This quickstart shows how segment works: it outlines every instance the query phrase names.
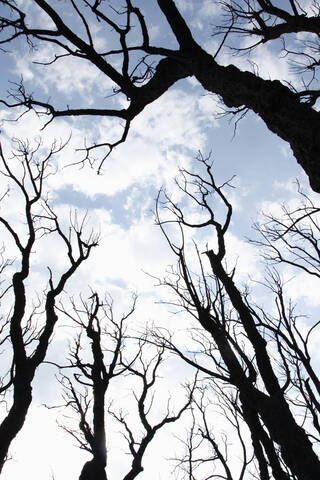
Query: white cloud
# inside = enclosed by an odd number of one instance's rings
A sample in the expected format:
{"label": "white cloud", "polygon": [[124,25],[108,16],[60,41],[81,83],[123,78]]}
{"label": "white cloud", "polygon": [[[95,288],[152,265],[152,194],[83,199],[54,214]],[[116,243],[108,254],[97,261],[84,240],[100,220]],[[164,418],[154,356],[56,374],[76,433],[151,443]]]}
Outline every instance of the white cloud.
{"label": "white cloud", "polygon": [[267,79],[275,80],[277,79],[281,81],[285,80],[289,81],[294,79],[294,77],[290,71],[289,66],[287,61],[280,56],[277,52],[266,45],[262,45],[255,49],[251,54],[250,58],[258,67],[258,72],[261,77]]}
{"label": "white cloud", "polygon": [[303,299],[309,306],[316,307],[320,306],[319,290],[320,286],[320,279],[298,270],[293,271],[289,269],[286,273],[286,277],[291,280],[286,283],[286,290],[289,297],[296,301]]}
{"label": "white cloud", "polygon": [[89,107],[96,98],[98,93],[103,96],[107,96],[111,91],[113,83],[95,67],[91,64],[83,60],[72,57],[62,58],[47,66],[43,65],[34,65],[33,62],[50,62],[55,59],[56,51],[53,47],[46,45],[38,49],[28,56],[19,56],[15,58],[16,61],[14,73],[28,82],[32,82],[33,87],[41,88],[46,95],[50,95],[54,87],[58,93],[63,94],[69,99],[69,104],[75,94],[81,94]]}
{"label": "white cloud", "polygon": [[194,10],[194,3],[190,0],[176,0],[177,5],[178,9],[182,11],[183,12],[189,12]]}
{"label": "white cloud", "polygon": [[[157,274],[161,275],[168,263],[172,263],[172,257],[164,239],[161,235],[160,230],[156,227],[151,219],[146,219],[142,218],[139,222],[134,223],[129,229],[124,229],[118,225],[106,224],[101,228],[102,234],[102,239],[100,245],[92,254],[90,261],[83,267],[84,275],[87,280],[87,284],[97,284],[101,286],[104,282],[112,283],[114,281],[120,281],[124,282],[128,290],[135,290],[138,292],[152,292],[154,289],[154,280],[149,277],[145,272],[158,275]],[[103,217],[103,210],[101,214]]]}
{"label": "white cloud", "polygon": [[192,151],[196,151],[202,148],[205,142],[205,135],[203,131],[204,126],[207,125],[208,120],[205,114],[207,107],[206,100],[198,96],[198,92],[191,94],[177,88],[169,91],[153,104],[146,107],[144,111],[134,122],[133,128],[135,133],[156,143],[164,148],[183,145]]}
{"label": "white cloud", "polygon": [[298,194],[297,193],[297,184],[296,179],[292,178],[290,178],[285,181],[274,180],[273,184],[273,188],[281,192],[288,192],[294,195]]}
{"label": "white cloud", "polygon": [[318,15],[317,3],[313,0],[303,0],[299,1],[299,7],[300,5],[302,9],[307,12],[308,15]]}
{"label": "white cloud", "polygon": [[198,12],[199,16],[203,16],[206,21],[208,21],[208,17],[212,17],[216,16],[220,11],[221,13],[221,5],[218,3],[214,1],[210,0],[205,0],[201,2],[201,6]]}
{"label": "white cloud", "polygon": [[[175,178],[178,165],[188,164],[199,149],[204,149],[206,141],[204,129],[209,127],[208,118],[211,114],[211,127],[217,126],[214,116],[215,103],[210,96],[199,96],[196,91],[192,96],[179,89],[169,92],[153,105],[148,107],[133,123],[126,143],[118,146],[106,160],[103,167],[103,175],[96,175],[97,162],[92,170],[86,165],[82,169],[75,166],[64,168],[68,165],[79,162],[85,157],[85,151],[74,151],[83,148],[85,136],[87,144],[114,141],[121,137],[121,128],[118,120],[97,117],[89,118],[85,121],[57,119],[47,126],[44,131],[39,131],[46,117],[39,118],[32,112],[23,117],[18,123],[5,123],[3,127],[8,137],[17,136],[24,138],[30,136],[43,138],[44,146],[49,146],[54,139],[66,140],[71,131],[72,133],[71,141],[57,157],[61,173],[47,180],[53,191],[67,185],[73,185],[73,189],[92,197],[99,193],[111,195],[124,190],[136,183],[143,185],[154,184],[157,188]],[[108,151],[106,148],[92,152],[92,156],[100,157]],[[7,113],[3,111],[2,116],[6,117]],[[16,112],[9,113],[12,117]],[[95,128],[91,127],[95,122]]]}
{"label": "white cloud", "polygon": [[247,242],[237,237],[233,234],[227,233],[225,237],[227,255],[227,259],[229,268],[236,265],[236,276],[235,278],[239,281],[247,280],[249,276],[254,277],[255,280],[261,278],[261,272],[259,269],[259,260],[256,248],[251,245]]}

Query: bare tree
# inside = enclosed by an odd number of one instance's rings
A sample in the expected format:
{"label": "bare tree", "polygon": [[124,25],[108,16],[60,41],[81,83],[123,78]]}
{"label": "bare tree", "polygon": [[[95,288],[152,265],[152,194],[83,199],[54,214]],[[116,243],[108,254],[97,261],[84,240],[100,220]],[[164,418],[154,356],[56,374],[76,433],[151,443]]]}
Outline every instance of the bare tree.
{"label": "bare tree", "polygon": [[276,344],[281,358],[286,359],[285,368],[290,373],[291,384],[299,393],[296,403],[305,408],[306,415],[312,418],[313,425],[319,436],[320,383],[311,353],[310,343],[319,326],[319,320],[303,327],[300,316],[296,311],[296,306],[286,299],[284,282],[274,266],[294,268],[297,272],[313,278],[319,278],[320,259],[319,252],[319,209],[311,198],[302,191],[298,184],[299,199],[295,208],[282,204],[281,214],[263,213],[263,221],[253,226],[258,233],[258,237],[250,242],[260,247],[263,257],[269,266],[269,276],[266,285],[274,294],[276,305],[276,314],[271,315],[261,310],[260,315],[261,325]]}
{"label": "bare tree", "polygon": [[[62,144],[54,143],[49,151],[44,154],[40,141],[34,149],[26,142],[15,140],[15,149],[10,160],[0,148],[1,175],[8,183],[8,188],[1,199],[1,203],[5,206],[12,188],[15,194],[14,201],[22,197],[22,221],[16,225],[13,220],[3,215],[0,216],[0,224],[11,240],[17,253],[15,261],[2,260],[1,274],[5,273],[4,267],[10,267],[1,297],[3,308],[6,312],[1,328],[1,343],[5,344],[5,355],[10,359],[3,364],[9,363],[8,372],[2,376],[0,393],[6,395],[7,409],[0,424],[0,471],[2,470],[11,442],[22,428],[32,400],[32,384],[37,369],[44,361],[58,318],[56,302],[63,291],[67,282],[88,257],[92,248],[97,245],[98,237],[92,234],[84,238],[85,223],[75,218],[66,234],[57,217],[49,205],[44,191],[46,178],[54,172],[53,157],[64,148]],[[64,250],[67,264],[61,273],[53,271],[53,267],[48,266],[48,286],[43,294],[39,294],[36,303],[29,298],[26,284],[33,270],[33,254],[35,247],[43,236],[46,240],[48,235],[56,236],[61,245],[61,254]]]}
{"label": "bare tree", "polygon": [[[107,463],[105,422],[105,409],[106,395],[111,379],[122,374],[124,370],[120,365],[120,357],[125,339],[124,324],[126,319],[133,313],[135,306],[135,297],[131,309],[118,323],[114,320],[112,307],[112,303],[106,298],[101,302],[97,293],[93,293],[89,302],[81,301],[81,306],[77,307],[73,299],[71,313],[63,308],[63,312],[80,329],[69,352],[69,363],[65,368],[77,370],[73,375],[76,384],[85,387],[80,390],[68,376],[62,375],[59,382],[63,385],[65,404],[74,410],[79,418],[79,431],[64,427],[77,441],[82,449],[89,451],[92,455],[92,460],[85,463],[80,476],[81,480],[95,478],[103,480],[107,478],[105,470]],[[86,357],[85,361],[82,357],[87,351],[83,341],[84,332],[86,336],[84,340],[90,340],[91,346],[92,364]],[[89,422],[89,414],[92,402],[92,427]],[[64,368],[60,365],[60,371]]]}
{"label": "bare tree", "polygon": [[273,265],[286,264],[305,272],[315,277],[320,277],[319,265],[320,251],[318,244],[318,240],[320,231],[319,218],[319,209],[311,198],[303,192],[299,184],[297,184],[299,201],[294,209],[285,204],[281,205],[281,213],[275,214],[263,212],[263,222],[256,222],[253,227],[259,234],[255,240],[251,240],[253,244],[257,245],[261,248],[263,257],[269,265]]}
{"label": "bare tree", "polygon": [[[79,479],[84,480],[106,480],[108,468],[107,439],[111,440],[114,433],[109,424],[111,418],[120,424],[132,461],[128,472],[123,476],[123,480],[133,480],[144,470],[143,459],[147,449],[160,429],[177,421],[190,406],[194,386],[188,388],[186,401],[175,414],[168,399],[166,414],[156,423],[152,424],[150,418],[153,414],[153,406],[157,388],[157,380],[161,366],[164,360],[164,348],[151,348],[145,339],[130,337],[127,331],[128,320],[135,311],[136,295],[128,312],[119,319],[115,319],[113,301],[107,296],[102,302],[97,293],[93,293],[88,301],[82,301],[78,307],[72,299],[72,310],[62,309],[63,313],[80,329],[70,350],[69,361],[67,365],[57,365],[61,371],[70,368],[74,375],[61,374],[60,380],[64,393],[64,407],[71,408],[79,422],[79,428],[73,428],[68,425],[62,427],[76,439],[80,448],[92,453],[92,459],[83,466]],[[118,393],[120,384],[134,384],[130,401],[130,413],[133,417],[133,423],[139,423],[143,433],[138,433],[138,428],[131,425],[124,410],[119,408],[119,395],[115,398],[112,390],[110,391],[111,382],[118,376]],[[88,340],[90,344],[91,355],[88,354]]]}
{"label": "bare tree", "polygon": [[[115,117],[124,123],[123,135],[114,142],[110,140],[85,147],[88,159],[96,147],[104,147],[102,163],[116,145],[126,140],[131,122],[149,104],[157,100],[178,80],[194,76],[206,91],[214,93],[221,98],[226,108],[235,113],[251,110],[261,117],[269,129],[289,143],[297,160],[308,176],[312,187],[316,191],[320,192],[320,175],[318,163],[320,149],[319,130],[320,120],[315,105],[319,97],[316,74],[319,66],[319,6],[316,0],[308,12],[295,0],[288,1],[286,6],[281,7],[268,0],[226,0],[221,2],[225,14],[224,19],[214,32],[222,35],[220,44],[215,54],[211,55],[196,42],[190,28],[172,0],[157,0],[156,4],[164,18],[176,44],[176,48],[153,44],[150,39],[147,20],[143,8],[136,7],[133,0],[126,0],[120,8],[118,3],[84,0],[80,2],[71,1],[68,5],[42,0],[33,0],[31,11],[9,0],[1,0],[2,12],[0,19],[1,32],[0,45],[4,48],[18,39],[24,39],[29,47],[34,48],[47,44],[54,49],[53,57],[42,60],[47,65],[71,57],[90,64],[114,83],[114,91],[129,101],[129,106],[116,108],[112,99],[110,105],[102,108],[89,108],[69,107],[59,109],[54,104],[28,93],[22,83],[10,93],[11,99],[1,101],[8,106],[23,106],[27,110],[33,109],[42,115],[48,116],[49,123],[53,118],[85,115]],[[290,51],[290,45],[283,47],[286,54],[304,65],[300,70],[300,85],[286,85],[278,80],[272,81],[264,79],[256,73],[241,70],[231,63],[225,66],[218,63],[218,57],[228,37],[239,52],[239,35],[248,35],[252,41],[241,53],[268,42],[304,32],[307,38],[298,51]],[[100,48],[95,32],[102,28],[108,36],[111,28],[113,33],[109,49]],[[45,27],[41,22],[43,17],[34,18],[38,11],[48,20]]]}
{"label": "bare tree", "polygon": [[[231,387],[222,388],[216,380],[211,383],[200,381],[193,395],[192,410],[192,423],[187,433],[187,439],[183,441],[185,452],[183,456],[177,459],[177,471],[182,470],[183,474],[182,478],[193,480],[202,478],[207,480],[217,478],[228,480],[242,480],[251,473],[248,468],[255,457],[250,452],[250,448],[244,431],[246,427],[241,414],[241,409],[238,396]],[[232,439],[224,430],[217,434],[218,429],[216,425],[219,416],[224,425],[229,423],[236,434]],[[233,474],[230,464],[230,458],[235,451],[239,463],[238,474]]]}
{"label": "bare tree", "polygon": [[[223,191],[229,186],[228,182],[220,186],[216,185],[209,161],[200,156],[199,160],[206,170],[203,174],[194,173],[183,170],[178,186],[198,209],[198,224],[188,219],[188,215],[164,192],[160,193],[157,211],[157,220],[173,251],[178,259],[178,267],[161,283],[171,287],[175,294],[172,302],[192,316],[202,328],[202,341],[204,346],[200,351],[200,356],[195,356],[178,347],[168,338],[163,340],[164,344],[187,362],[217,381],[235,387],[241,407],[241,414],[249,429],[256,460],[259,466],[259,479],[270,479],[270,470],[274,479],[287,480],[291,478],[310,480],[319,476],[320,462],[313,448],[313,441],[318,438],[309,434],[307,423],[299,424],[295,413],[293,397],[289,400],[290,392],[304,385],[304,391],[299,399],[303,398],[303,404],[317,425],[315,386],[310,375],[318,382],[315,371],[311,369],[309,353],[306,349],[307,339],[303,339],[285,315],[281,306],[282,295],[278,288],[277,294],[279,309],[278,325],[287,325],[287,332],[282,339],[282,328],[275,329],[276,320],[272,320],[249,300],[248,292],[239,290],[234,281],[235,270],[228,271],[226,260],[227,256],[225,238],[231,221],[232,207]],[[184,230],[189,229],[206,229],[211,231],[211,242],[216,245],[203,253],[208,260],[210,268],[208,274],[202,256],[196,247],[199,265],[198,275],[189,265]],[[166,229],[167,223],[175,224],[180,232],[180,241],[170,235]],[[160,217],[160,206],[168,213],[166,218]],[[303,378],[303,371],[308,372],[309,380]],[[214,210],[218,204],[220,208],[219,215]],[[222,216],[221,204],[226,209]],[[294,368],[295,376],[290,375]],[[270,331],[274,337],[272,343]],[[266,330],[266,323],[271,327]],[[275,352],[279,353],[274,360]]]}

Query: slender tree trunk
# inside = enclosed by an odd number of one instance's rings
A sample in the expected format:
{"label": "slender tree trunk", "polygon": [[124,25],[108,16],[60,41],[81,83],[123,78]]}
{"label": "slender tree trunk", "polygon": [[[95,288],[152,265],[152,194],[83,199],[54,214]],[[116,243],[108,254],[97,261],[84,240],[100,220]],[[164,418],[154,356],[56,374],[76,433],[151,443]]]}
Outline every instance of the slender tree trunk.
{"label": "slender tree trunk", "polygon": [[94,445],[92,445],[93,456],[96,461],[104,468],[106,467],[107,461],[106,439],[105,426],[105,401],[106,385],[101,381],[95,383],[98,384],[94,386],[94,394],[93,417]]}
{"label": "slender tree trunk", "polygon": [[[246,403],[254,405],[269,432],[271,439],[279,445],[284,460],[298,480],[311,480],[320,479],[320,462],[305,431],[297,424],[281,389],[272,367],[266,347],[266,342],[261,336],[256,326],[250,310],[242,299],[241,294],[223,267],[221,261],[209,250],[208,255],[213,273],[222,283],[234,307],[238,313],[243,326],[250,341],[255,351],[258,369],[269,395],[260,392],[248,382],[243,373],[239,374],[239,366],[236,375],[232,375],[233,365],[236,361],[235,356],[232,364],[230,360],[232,351],[223,356],[223,345],[217,344],[235,384]],[[214,335],[216,342],[218,337]]]}
{"label": "slender tree trunk", "polygon": [[[260,398],[258,394],[260,393],[246,376],[235,354],[230,345],[225,332],[221,327],[213,322],[208,311],[206,310],[199,314],[199,320],[202,326],[211,334],[228,369],[232,383],[239,391],[241,400],[243,417],[250,431],[253,448],[258,461],[261,480],[269,480],[268,460],[275,480],[288,480],[288,477],[282,469],[279,461],[276,457],[276,455],[272,441],[268,438],[261,425],[259,417],[259,402]],[[263,399],[267,396],[261,394]]]}

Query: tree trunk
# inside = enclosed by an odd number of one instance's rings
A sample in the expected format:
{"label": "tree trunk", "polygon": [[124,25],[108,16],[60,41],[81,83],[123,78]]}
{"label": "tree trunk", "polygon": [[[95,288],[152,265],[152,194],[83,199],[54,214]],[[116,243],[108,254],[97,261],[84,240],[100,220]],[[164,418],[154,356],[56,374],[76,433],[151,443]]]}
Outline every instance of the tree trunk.
{"label": "tree trunk", "polygon": [[100,462],[97,459],[93,458],[93,459],[85,463],[82,470],[80,475],[79,480],[107,480],[107,478],[105,470],[105,466]]}
{"label": "tree trunk", "polygon": [[219,345],[217,333],[214,337],[221,353],[234,381],[241,395],[242,402],[245,398],[247,404],[253,403],[270,434],[270,438],[280,446],[283,459],[294,475],[300,480],[311,480],[320,479],[320,462],[305,431],[297,424],[281,389],[272,367],[266,347],[266,342],[261,336],[256,326],[250,310],[243,301],[241,294],[232,280],[224,269],[219,258],[211,251],[207,252],[213,273],[222,283],[228,295],[233,306],[238,313],[243,326],[255,352],[257,364],[261,378],[265,384],[268,395],[261,392],[247,382],[243,374],[239,374],[239,365],[236,376],[232,374],[233,366],[236,362],[236,358],[231,364],[231,351],[223,356],[223,344]]}
{"label": "tree trunk", "polygon": [[320,463],[318,458],[312,448],[312,444],[302,427],[297,425],[287,403],[284,399],[266,397],[266,399],[260,402],[258,407],[262,418],[272,438],[280,447],[282,456],[285,462],[299,480],[314,480],[320,478]]}
{"label": "tree trunk", "polygon": [[10,409],[8,414],[1,424],[0,427],[0,472],[1,472],[7,457],[10,445],[12,441],[22,428],[24,424],[27,413],[32,400],[32,388],[29,382],[17,380],[15,383],[14,398],[12,407]]}
{"label": "tree trunk", "polygon": [[247,71],[242,71],[232,65],[226,67],[218,65],[213,58],[199,47],[198,61],[195,60],[194,73],[196,77],[205,89],[221,96],[223,101],[227,107],[237,108],[243,106],[257,113],[264,121],[269,130],[281,137],[284,141],[288,141],[297,160],[309,178],[310,184],[315,191],[320,192],[320,114],[314,110],[308,105],[301,102],[298,96],[277,80],[273,81],[263,79]]}

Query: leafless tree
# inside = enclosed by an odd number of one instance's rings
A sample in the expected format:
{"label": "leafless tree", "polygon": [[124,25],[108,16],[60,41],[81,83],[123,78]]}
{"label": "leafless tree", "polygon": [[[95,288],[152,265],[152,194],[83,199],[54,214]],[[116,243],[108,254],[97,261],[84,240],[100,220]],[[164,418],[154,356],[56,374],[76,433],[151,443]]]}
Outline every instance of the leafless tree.
{"label": "leafless tree", "polygon": [[[73,300],[71,309],[62,308],[63,313],[80,329],[70,350],[69,361],[66,365],[57,365],[61,371],[71,370],[73,375],[61,373],[60,381],[64,392],[64,407],[71,408],[79,422],[79,429],[64,425],[64,429],[76,439],[80,448],[92,453],[92,459],[84,464],[79,480],[106,480],[108,468],[106,442],[115,434],[109,427],[110,419],[115,420],[120,426],[132,460],[131,465],[123,480],[133,480],[144,470],[143,459],[147,449],[160,429],[169,424],[176,422],[190,406],[194,387],[189,387],[185,403],[174,413],[168,400],[166,412],[157,423],[152,424],[150,417],[155,415],[153,406],[157,388],[157,380],[161,366],[164,360],[164,348],[153,348],[142,338],[132,338],[127,333],[127,324],[135,309],[136,299],[135,295],[130,310],[119,319],[115,319],[113,302],[106,296],[102,302],[97,293],[93,293],[89,301],[82,301],[78,307]],[[131,376],[134,384],[130,400],[130,413],[133,417],[133,424],[139,423],[142,434],[136,426],[131,426],[124,409],[119,408],[119,395],[115,398],[110,388],[111,382],[118,376],[118,393],[120,384],[132,384]],[[90,344],[91,355],[88,355],[88,340]]]}
{"label": "leafless tree", "polygon": [[284,203],[280,208],[281,212],[276,215],[264,212],[263,215],[263,222],[255,222],[254,229],[260,234],[257,238],[251,242],[261,248],[263,257],[270,265],[286,264],[305,272],[309,275],[320,278],[319,266],[320,252],[318,244],[318,240],[320,231],[319,220],[319,209],[312,198],[304,193],[298,183],[298,196],[299,200],[294,209]]}
{"label": "leafless tree", "polygon": [[[59,109],[54,104],[28,93],[22,82],[10,93],[11,98],[1,102],[8,106],[23,106],[27,110],[34,109],[39,114],[47,116],[49,123],[53,118],[86,115],[118,118],[125,123],[121,139],[86,146],[87,159],[97,147],[104,147],[102,163],[116,145],[126,140],[131,122],[149,104],[157,100],[178,80],[194,76],[206,91],[216,94],[221,98],[226,108],[235,113],[251,110],[261,117],[269,129],[289,143],[297,160],[308,176],[312,187],[316,191],[320,192],[320,175],[318,163],[320,148],[319,132],[320,120],[315,106],[319,96],[316,73],[319,65],[319,39],[320,27],[318,2],[314,1],[313,6],[306,12],[297,0],[288,0],[287,5],[279,6],[270,0],[223,0],[220,4],[224,13],[223,21],[213,32],[222,35],[219,47],[214,55],[209,54],[195,39],[191,30],[173,0],[157,0],[154,4],[167,23],[169,46],[155,45],[150,40],[148,20],[143,9],[136,6],[134,0],[125,0],[121,6],[116,2],[110,2],[83,0],[79,2],[72,1],[63,5],[56,1],[34,0],[28,10],[11,0],[1,0],[2,12],[0,19],[1,34],[0,45],[4,49],[18,39],[24,39],[27,45],[32,48],[48,44],[54,49],[53,57],[42,60],[47,65],[73,57],[92,66],[114,83],[114,91],[130,102],[127,107],[116,107],[113,100],[104,108],[80,108],[76,106]],[[298,42],[298,33],[304,33],[307,39],[297,51],[290,51],[290,45],[283,47],[286,54],[298,64],[302,62],[300,85],[286,85],[277,80],[266,80],[256,73],[241,70],[233,64],[223,65],[218,62],[218,56],[229,38],[239,53],[239,35],[247,35],[252,39],[245,51],[264,43],[295,37]],[[108,39],[112,30],[109,48],[99,46],[96,34],[102,27]],[[40,13],[47,19],[46,26],[42,24]],[[172,39],[177,46],[172,48]]]}
{"label": "leafless tree", "polygon": [[[200,174],[183,170],[177,184],[197,209],[198,222],[194,222],[195,213],[190,206],[188,214],[177,204],[172,201],[166,192],[160,192],[157,210],[157,220],[172,250],[178,258],[178,266],[160,283],[170,287],[174,292],[172,303],[192,316],[197,321],[196,340],[202,347],[194,353],[175,345],[168,336],[162,335],[164,345],[186,361],[216,381],[234,387],[240,403],[242,416],[250,431],[253,450],[259,467],[259,478],[268,480],[272,471],[273,479],[286,480],[290,478],[310,480],[319,476],[320,462],[313,448],[314,441],[318,442],[317,435],[310,435],[305,417],[299,424],[295,407],[307,408],[317,430],[317,375],[311,364],[307,346],[308,338],[314,329],[312,328],[304,339],[296,328],[291,314],[284,311],[282,292],[279,283],[275,282],[279,317],[276,319],[256,306],[251,300],[247,291],[242,292],[234,282],[235,269],[229,270],[226,263],[227,255],[225,238],[231,223],[232,207],[224,191],[230,185],[228,181],[219,187],[215,182],[209,160],[198,156],[205,171]],[[195,244],[195,250],[199,265],[198,274],[191,265],[185,233],[187,229],[206,230],[206,236],[210,233],[212,248],[208,246],[202,255]],[[170,224],[178,227],[175,235],[166,227]],[[299,391],[299,398],[294,398],[294,393]],[[161,341],[161,335],[156,335],[157,341]],[[223,205],[224,213],[220,212]],[[282,326],[286,327],[285,334]]]}
{"label": "leafless tree", "polygon": [[[217,478],[228,480],[242,480],[251,474],[248,469],[254,458],[249,452],[250,448],[244,431],[246,427],[241,414],[241,409],[238,396],[232,387],[221,388],[221,384],[214,380],[211,384],[199,382],[193,396],[192,423],[187,432],[186,440],[182,440],[185,446],[184,456],[177,459],[177,471],[182,470],[184,478],[191,480],[203,478],[207,480]],[[217,421],[219,417],[224,427],[229,423],[236,435],[232,437],[223,431],[217,435]],[[239,465],[237,474],[233,474],[230,465],[230,458],[235,451]],[[237,443],[231,447],[232,442]]]}
{"label": "leafless tree", "polygon": [[260,247],[262,255],[269,266],[269,276],[266,285],[274,294],[276,306],[276,313],[271,315],[261,310],[260,315],[261,323],[277,346],[281,358],[286,359],[286,370],[290,376],[291,384],[299,393],[295,401],[305,408],[306,415],[312,419],[315,430],[319,436],[320,383],[311,353],[310,343],[319,326],[319,321],[309,323],[304,326],[294,304],[286,299],[284,282],[274,266],[294,268],[298,272],[303,273],[304,277],[319,278],[320,259],[319,252],[319,209],[311,198],[302,191],[299,184],[299,200],[294,208],[284,204],[281,208],[281,214],[263,213],[263,221],[253,226],[258,233],[258,237],[250,242]]}
{"label": "leafless tree", "polygon": [[[83,221],[79,222],[76,217],[66,233],[48,202],[45,191],[45,179],[54,172],[54,156],[64,148],[62,144],[54,143],[49,151],[44,152],[40,141],[34,149],[27,142],[16,140],[12,158],[8,158],[0,147],[1,176],[9,185],[1,199],[2,212],[9,206],[11,190],[14,194],[12,199],[11,208],[18,205],[21,198],[21,222],[15,222],[9,215],[1,214],[0,223],[2,230],[9,239],[5,247],[15,246],[15,261],[3,259],[1,270],[3,277],[1,300],[3,312],[1,327],[1,343],[4,347],[2,352],[4,360],[3,366],[8,365],[8,372],[2,374],[0,394],[5,397],[7,407],[0,424],[0,471],[2,470],[11,442],[22,428],[32,400],[32,384],[37,369],[44,361],[58,318],[56,303],[69,280],[88,257],[92,248],[97,245],[98,237],[91,233],[85,239],[85,225]],[[52,266],[48,266],[48,286],[43,294],[39,292],[36,301],[28,297],[30,291],[27,284],[34,269],[33,256],[36,246],[41,240],[46,241],[49,235],[54,236],[60,241],[61,255],[65,253],[67,264],[62,272],[55,272]]]}

